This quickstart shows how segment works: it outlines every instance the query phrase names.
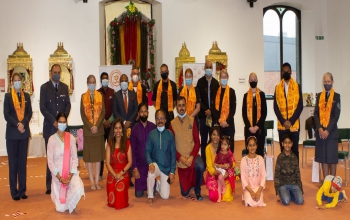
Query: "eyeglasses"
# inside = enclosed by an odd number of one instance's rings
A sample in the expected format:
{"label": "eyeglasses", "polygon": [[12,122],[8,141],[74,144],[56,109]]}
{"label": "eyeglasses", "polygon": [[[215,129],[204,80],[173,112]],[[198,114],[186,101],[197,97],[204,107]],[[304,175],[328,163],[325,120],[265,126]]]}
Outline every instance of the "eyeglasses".
{"label": "eyeglasses", "polygon": [[156,121],[163,121],[167,118],[161,117],[157,118],[156,117]]}

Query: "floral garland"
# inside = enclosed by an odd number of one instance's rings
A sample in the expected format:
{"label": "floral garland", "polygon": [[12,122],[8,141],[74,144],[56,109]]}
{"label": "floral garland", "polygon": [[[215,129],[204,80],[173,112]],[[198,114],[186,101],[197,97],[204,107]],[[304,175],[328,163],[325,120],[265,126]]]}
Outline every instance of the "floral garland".
{"label": "floral garland", "polygon": [[[149,68],[146,70],[141,70],[141,81],[147,88],[147,90],[153,90],[155,82],[155,78],[156,74],[155,69],[155,44],[153,28],[156,20],[152,19],[149,22],[143,21],[142,24],[148,27],[148,42],[149,56]],[[142,20],[142,14],[137,8],[131,0],[130,0],[130,4],[125,7],[128,10],[122,14],[120,20],[116,18],[110,22],[109,28],[110,48],[110,60],[112,65],[116,65],[115,61],[117,50],[116,46],[114,42],[115,35],[118,33],[117,28],[122,25],[124,25],[126,19]],[[148,79],[150,83],[148,86]]]}

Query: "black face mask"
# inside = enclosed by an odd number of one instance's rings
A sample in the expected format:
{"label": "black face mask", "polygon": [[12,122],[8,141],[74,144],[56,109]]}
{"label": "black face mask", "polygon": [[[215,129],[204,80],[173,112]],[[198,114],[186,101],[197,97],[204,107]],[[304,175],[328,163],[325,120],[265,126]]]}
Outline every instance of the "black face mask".
{"label": "black face mask", "polygon": [[249,83],[251,87],[252,88],[256,88],[257,84],[257,82],[249,82]]}
{"label": "black face mask", "polygon": [[148,117],[149,116],[140,116],[140,119],[143,123],[147,121]]}
{"label": "black face mask", "polygon": [[287,81],[291,78],[291,74],[288,72],[284,72],[283,75],[283,79]]}
{"label": "black face mask", "polygon": [[163,80],[166,80],[168,77],[168,72],[164,72],[160,74],[162,75],[161,76]]}

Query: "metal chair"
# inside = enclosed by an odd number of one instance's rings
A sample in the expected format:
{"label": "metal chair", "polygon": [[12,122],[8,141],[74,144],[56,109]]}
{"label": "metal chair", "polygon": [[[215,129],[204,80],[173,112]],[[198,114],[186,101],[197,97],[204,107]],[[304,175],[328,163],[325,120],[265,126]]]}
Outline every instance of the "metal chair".
{"label": "metal chair", "polygon": [[[270,121],[265,121],[264,125],[265,129],[265,141],[266,149],[269,144],[271,147],[271,155],[274,155],[274,130],[273,132],[274,126],[274,121],[272,120],[268,120]],[[272,137],[267,137],[267,132],[270,128],[272,132]],[[266,150],[266,155],[267,153],[267,148]]]}
{"label": "metal chair", "polygon": [[[307,163],[307,149],[310,148],[315,148],[316,140],[314,139],[310,139],[303,141],[302,152],[302,167],[304,167],[304,160],[306,164],[306,166],[308,166]],[[305,153],[305,158],[304,156]]]}
{"label": "metal chair", "polygon": [[[342,145],[342,151],[338,151],[338,163],[341,162],[345,163],[344,164],[345,186],[346,185],[347,187],[347,164],[349,157],[350,139],[350,129],[348,128],[339,128],[338,131],[339,136],[338,137],[338,143],[341,143]],[[347,142],[348,147],[348,151],[344,151],[344,142]],[[350,172],[349,170],[349,174],[350,176]]]}

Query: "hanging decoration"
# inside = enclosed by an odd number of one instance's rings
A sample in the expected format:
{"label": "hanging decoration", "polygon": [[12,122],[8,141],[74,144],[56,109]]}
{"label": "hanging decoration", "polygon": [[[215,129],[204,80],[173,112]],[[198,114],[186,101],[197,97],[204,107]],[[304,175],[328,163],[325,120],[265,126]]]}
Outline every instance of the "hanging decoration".
{"label": "hanging decoration", "polygon": [[128,64],[132,59],[135,63],[135,66],[140,67],[141,77],[141,82],[146,86],[148,90],[152,90],[155,82],[155,54],[154,35],[153,28],[156,20],[146,18],[137,8],[131,0],[130,3],[125,7],[126,11],[120,16],[112,20],[109,25],[110,53],[110,63],[113,65],[123,65]]}

